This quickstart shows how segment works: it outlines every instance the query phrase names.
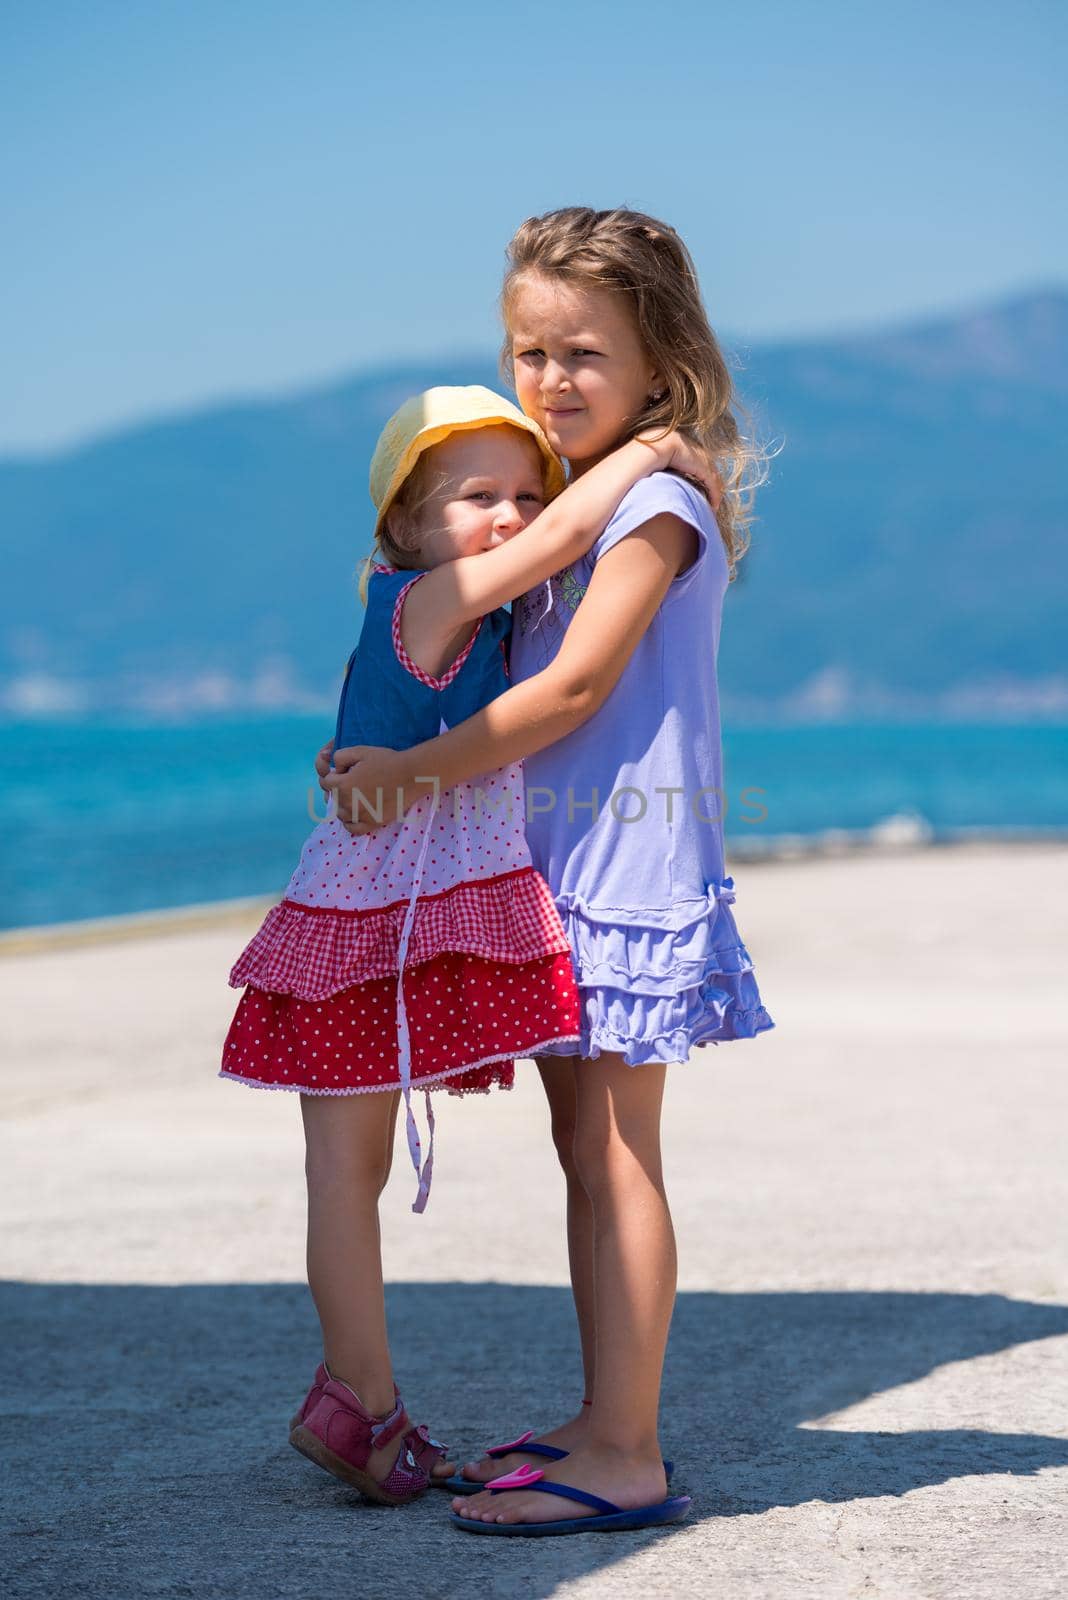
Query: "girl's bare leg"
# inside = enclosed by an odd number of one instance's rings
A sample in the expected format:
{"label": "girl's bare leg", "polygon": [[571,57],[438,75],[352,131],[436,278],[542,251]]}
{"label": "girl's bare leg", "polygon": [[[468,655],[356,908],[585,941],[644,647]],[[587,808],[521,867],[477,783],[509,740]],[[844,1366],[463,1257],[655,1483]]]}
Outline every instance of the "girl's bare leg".
{"label": "girl's bare leg", "polygon": [[[585,1397],[592,1398],[595,1372],[595,1330],[593,1265],[593,1214],[589,1199],[577,1173],[574,1150],[577,1108],[576,1071],[577,1057],[535,1057],[549,1106],[552,1138],[565,1177],[567,1229],[570,1276],[580,1335]],[[570,1451],[585,1436],[591,1408],[581,1405],[564,1423],[536,1434],[537,1440]],[[482,1457],[479,1461],[465,1464],[462,1474],[471,1479],[483,1481],[508,1473],[526,1461],[539,1466],[545,1462],[518,1451],[499,1458]]]}
{"label": "girl's bare leg", "polygon": [[[574,1147],[577,1172],[591,1203],[594,1222],[594,1286],[596,1310],[596,1385],[587,1433],[563,1463],[538,1463],[553,1481],[570,1482],[626,1508],[656,1502],[665,1496],[666,1486],[657,1438],[657,1416],[662,1367],[676,1284],[675,1239],[663,1183],[660,1147],[660,1116],[666,1068],[654,1063],[629,1069],[618,1055],[603,1055],[595,1062],[579,1061],[576,1070],[576,1129]],[[462,1514],[501,1522],[554,1520],[583,1514],[578,1504],[532,1491],[498,1497],[482,1493],[453,1503]]]}
{"label": "girl's bare leg", "polygon": [[581,1176],[590,1196],[595,1219],[595,1287],[597,1311],[597,1391],[590,1421],[590,1444],[627,1456],[654,1460],[660,1469],[657,1428],[662,1369],[676,1290],[677,1258],[674,1231],[663,1180],[660,1126],[666,1067],[658,1062],[631,1068],[617,1055],[599,1057],[600,1075],[588,1072],[580,1079],[577,1154]]}
{"label": "girl's bare leg", "polygon": [[[594,1220],[590,1198],[579,1176],[575,1155],[575,1141],[577,1110],[576,1058],[542,1057],[536,1061],[550,1109],[552,1137],[565,1178],[567,1231],[570,1277],[580,1336],[585,1398],[592,1399],[595,1385],[596,1357],[596,1336],[594,1294]],[[584,1427],[589,1408],[581,1406],[578,1419]]]}
{"label": "girl's bare leg", "polygon": [[[395,1407],[393,1377],[386,1325],[378,1204],[391,1167],[399,1092],[344,1096],[300,1096],[305,1130],[308,1198],[307,1268],[309,1285],[322,1328],[324,1359],[331,1374],[354,1390],[367,1410],[383,1417]],[[373,1477],[383,1478],[398,1455],[403,1442],[398,1439],[370,1456],[367,1468]],[[448,1476],[457,1469],[454,1461],[435,1465],[432,1476]]]}
{"label": "girl's bare leg", "polygon": [[300,1096],[305,1133],[308,1204],[307,1269],[309,1286],[322,1327],[324,1359],[332,1375],[355,1391],[368,1411],[385,1416],[394,1406],[392,1369],[386,1327],[378,1206],[390,1170],[398,1094],[385,1092],[350,1096]]}

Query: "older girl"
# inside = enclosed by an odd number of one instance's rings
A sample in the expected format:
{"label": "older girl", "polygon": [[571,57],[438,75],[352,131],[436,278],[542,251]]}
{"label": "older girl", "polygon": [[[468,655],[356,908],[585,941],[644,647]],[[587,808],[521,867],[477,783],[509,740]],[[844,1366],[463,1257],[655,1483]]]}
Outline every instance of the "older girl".
{"label": "older girl", "polygon": [[744,541],[745,484],[757,459],[735,424],[730,375],[703,307],[691,258],[674,230],[641,213],[570,208],[525,222],[513,240],[502,298],[508,359],[520,403],[581,481],[619,445],[649,427],[685,429],[704,446],[726,486],[716,515],[692,484],[663,471],[635,484],[588,553],[529,590],[516,608],[511,657],[513,688],[461,726],[406,753],[355,748],[337,752],[331,790],[421,794],[417,777],[434,774],[443,786],[506,761],[525,758],[529,843],[568,933],[581,1001],[580,1038],[537,1052],[567,1186],[570,1265],[582,1343],[586,1397],[574,1416],[467,1465],[461,1487],[493,1486],[454,1503],[456,1525],[473,1532],[510,1534],[640,1526],[684,1515],[686,1497],[669,1498],[656,1430],[661,1373],[676,1284],[675,1241],[662,1178],[659,1129],[666,1070],[699,1046],[752,1037],[772,1027],[732,911],[733,883],[724,868],[721,750],[716,665],[722,603]]}

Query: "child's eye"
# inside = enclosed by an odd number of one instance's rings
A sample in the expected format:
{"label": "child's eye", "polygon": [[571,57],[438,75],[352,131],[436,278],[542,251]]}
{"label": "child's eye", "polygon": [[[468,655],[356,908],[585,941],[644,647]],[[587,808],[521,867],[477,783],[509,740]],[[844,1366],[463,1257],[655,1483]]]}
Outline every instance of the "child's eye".
{"label": "child's eye", "polygon": [[531,492],[520,494],[519,499],[524,500],[528,500],[540,505],[544,505],[544,499],[543,495]]}
{"label": "child's eye", "polygon": [[476,491],[469,494],[466,498],[470,500],[487,500],[492,498],[489,491]]}
{"label": "child's eye", "polygon": [[524,350],[517,352],[518,359],[539,358],[544,359],[544,351],[536,347],[531,349]]}
{"label": "child's eye", "polygon": [[577,347],[572,350],[572,354],[577,357],[594,356],[600,352],[583,347]]}

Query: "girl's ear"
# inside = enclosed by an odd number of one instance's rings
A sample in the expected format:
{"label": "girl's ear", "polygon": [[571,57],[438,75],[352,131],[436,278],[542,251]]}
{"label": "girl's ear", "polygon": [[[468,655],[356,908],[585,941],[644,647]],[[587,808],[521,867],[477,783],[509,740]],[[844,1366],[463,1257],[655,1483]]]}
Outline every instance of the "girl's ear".
{"label": "girl's ear", "polygon": [[669,392],[669,388],[661,374],[657,371],[653,371],[649,380],[649,403],[658,404],[667,398]]}
{"label": "girl's ear", "polygon": [[409,519],[403,507],[394,502],[387,511],[385,521],[386,528],[391,539],[400,550],[408,550]]}

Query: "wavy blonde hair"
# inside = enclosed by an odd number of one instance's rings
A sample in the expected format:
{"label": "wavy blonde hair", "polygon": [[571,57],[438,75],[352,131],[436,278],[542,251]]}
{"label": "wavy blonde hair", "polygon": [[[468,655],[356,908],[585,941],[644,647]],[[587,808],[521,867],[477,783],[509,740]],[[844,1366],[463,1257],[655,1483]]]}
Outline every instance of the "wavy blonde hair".
{"label": "wavy blonde hair", "polygon": [[509,244],[500,304],[506,335],[500,364],[515,387],[509,316],[523,276],[532,275],[615,290],[628,295],[644,349],[667,385],[633,420],[627,437],[651,426],[683,431],[705,449],[725,487],[716,518],[727,555],[729,578],[735,577],[737,563],[748,547],[754,493],[767,476],[767,451],[739,427],[738,416],[749,422],[738,401],[728,365],[706,315],[692,258],[675,229],[645,214],[624,208],[598,211],[585,207],[566,207],[524,221]]}

